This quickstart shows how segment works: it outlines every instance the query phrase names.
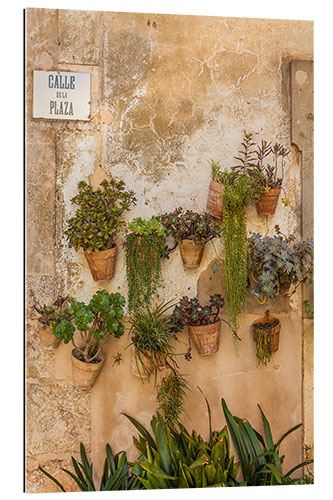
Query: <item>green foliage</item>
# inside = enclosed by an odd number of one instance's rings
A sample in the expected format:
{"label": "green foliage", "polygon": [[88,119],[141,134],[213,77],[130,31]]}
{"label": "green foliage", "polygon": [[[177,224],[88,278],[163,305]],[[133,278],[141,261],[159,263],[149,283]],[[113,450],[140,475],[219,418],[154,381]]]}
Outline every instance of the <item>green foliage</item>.
{"label": "green foliage", "polygon": [[179,302],[175,307],[172,316],[172,321],[178,328],[180,330],[189,325],[192,326],[197,326],[213,324],[218,320],[219,313],[224,304],[224,300],[220,294],[211,295],[208,306],[202,306],[197,298],[192,298],[190,299],[186,296],[182,297]]}
{"label": "green foliage", "polygon": [[209,214],[204,213],[204,214],[197,213],[190,210],[184,210],[183,208],[179,207],[171,213],[166,213],[158,217],[160,221],[166,229],[166,234],[171,236],[178,242],[187,239],[202,243],[206,243],[208,241],[221,235],[221,230],[220,228]]}
{"label": "green foliage", "polygon": [[[124,490],[133,490],[142,489],[141,483],[131,472],[130,465],[127,460],[126,452],[120,452],[114,455],[109,444],[106,444],[106,455],[99,491]],[[68,470],[63,468],[61,469],[76,482],[81,491],[96,491],[96,488],[93,477],[93,465],[88,462],[84,446],[81,442],[80,445],[80,452],[81,462],[75,461],[77,460],[71,456],[74,472]],[[59,481],[41,467],[38,469],[56,484],[64,493],[66,491]]]}
{"label": "green foliage", "polygon": [[82,181],[78,183],[79,192],[71,201],[79,206],[74,216],[67,221],[67,229],[65,233],[67,237],[69,247],[74,247],[77,251],[81,248],[87,251],[92,252],[100,251],[110,249],[115,246],[115,238],[117,233],[121,228],[124,223],[121,219],[125,211],[130,210],[130,205],[136,201],[133,191],[124,191],[124,181],[117,181],[112,178],[109,182],[105,180],[102,181],[99,188],[95,191],[86,182]]}
{"label": "green foliage", "polygon": [[157,398],[158,408],[156,408],[162,412],[166,424],[169,428],[173,428],[177,422],[178,422],[184,417],[184,398],[189,387],[184,377],[176,371],[164,376],[158,388]]}
{"label": "green foliage", "polygon": [[42,306],[36,302],[34,295],[34,306],[35,311],[39,314],[38,322],[44,327],[50,327],[53,333],[55,334],[55,329],[63,320],[70,319],[70,315],[68,311],[70,304],[74,299],[72,297],[66,296],[67,297],[58,296],[51,306],[44,305]]}
{"label": "green foliage", "polygon": [[230,453],[229,439],[226,427],[218,431],[210,432],[210,438],[207,442],[193,430],[191,435],[184,426],[179,423],[179,429],[169,427],[161,415],[157,415],[151,422],[152,434],[132,417],[125,415],[135,426],[139,432],[139,439],[134,438],[135,446],[141,454],[137,462],[140,472],[138,478],[146,489],[200,488],[204,487],[237,486],[237,479],[238,465],[234,463],[234,454]]}
{"label": "green foliage", "polygon": [[307,460],[294,467],[285,474],[283,473],[282,466],[284,456],[279,456],[279,448],[284,439],[291,433],[298,429],[302,424],[297,425],[288,430],[276,443],[274,443],[269,423],[262,410],[259,405],[264,432],[264,436],[260,435],[251,425],[247,420],[232,415],[229,410],[224,399],[222,397],[222,406],[231,437],[233,442],[239,459],[244,481],[239,486],[253,486],[276,485],[284,484],[284,478],[289,478],[292,473],[305,465],[313,462],[313,460]]}
{"label": "green foliage", "polygon": [[144,371],[145,363],[142,355],[148,356],[152,359],[155,370],[155,382],[158,370],[169,366],[175,366],[175,362],[172,359],[173,348],[171,342],[176,339],[174,331],[174,326],[171,320],[172,318],[170,314],[165,313],[172,307],[169,302],[165,303],[161,303],[150,307],[146,306],[135,311],[130,317],[131,328],[129,333],[131,338],[131,343],[134,347],[137,366],[139,372]]}
{"label": "green foliage", "polygon": [[[85,362],[92,362],[98,358],[104,344],[111,335],[120,338],[124,332],[124,326],[122,323],[124,312],[125,298],[119,293],[113,293],[109,294],[106,290],[100,290],[95,293],[87,306],[84,302],[76,302],[72,301],[68,311],[68,318],[63,320],[56,326],[55,331],[56,336],[65,343],[72,342],[77,351]],[[74,337],[75,330],[79,331],[84,344],[82,348],[78,348],[74,342]]]}
{"label": "green foliage", "polygon": [[155,216],[149,220],[145,220],[140,218],[135,219],[129,224],[129,228],[132,232],[125,237],[126,272],[128,287],[128,305],[130,312],[139,308],[144,304],[149,304],[152,296],[156,293],[157,289],[162,285],[161,263],[161,259],[168,256],[166,245],[165,233],[165,229]]}
{"label": "green foliage", "polygon": [[[235,179],[231,173],[229,177],[226,181],[223,196],[223,221],[222,228],[225,253],[223,266],[226,297],[229,321],[236,333],[238,330],[238,315],[240,311],[246,304],[247,292],[247,246],[246,207],[253,199],[253,194],[248,177],[244,176],[239,176]],[[238,336],[234,335],[235,346]]]}
{"label": "green foliage", "polygon": [[271,345],[271,336],[268,331],[264,328],[256,328],[254,332],[254,340],[256,348],[256,357],[259,363],[265,366],[269,363],[272,354]]}
{"label": "green foliage", "polygon": [[314,312],[314,307],[307,298],[303,301],[304,309],[305,313],[308,314],[313,314]]}
{"label": "green foliage", "polygon": [[253,233],[248,241],[248,270],[249,276],[254,284],[251,292],[260,303],[265,303],[267,297],[275,302],[279,294],[292,294],[301,283],[312,283],[313,279],[313,239],[296,241],[294,236],[285,237],[280,232],[278,226],[275,226],[278,234],[272,237],[270,236],[263,237],[258,233]]}

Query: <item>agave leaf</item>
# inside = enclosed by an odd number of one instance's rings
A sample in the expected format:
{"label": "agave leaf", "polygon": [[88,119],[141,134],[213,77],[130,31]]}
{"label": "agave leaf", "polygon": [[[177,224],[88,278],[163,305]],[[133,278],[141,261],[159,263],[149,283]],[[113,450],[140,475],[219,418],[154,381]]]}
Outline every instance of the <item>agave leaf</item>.
{"label": "agave leaf", "polygon": [[222,397],[222,406],[227,423],[233,442],[237,451],[244,478],[245,479],[247,472],[249,461],[246,448],[243,441],[242,436],[240,432],[236,422],[234,418],[231,414],[228,408],[224,399]]}
{"label": "agave leaf", "polygon": [[144,469],[151,474],[159,478],[171,480],[175,480],[179,479],[175,476],[172,476],[167,474],[159,467],[153,465],[148,462],[143,462],[139,465]]}
{"label": "agave leaf", "polygon": [[210,485],[214,483],[214,480],[216,475],[216,471],[215,467],[213,463],[210,463],[204,467],[204,469],[206,476],[207,480],[207,484]]}
{"label": "agave leaf", "polygon": [[156,445],[153,438],[145,427],[141,424],[134,418],[124,413],[122,413],[125,417],[129,419],[131,422],[137,429],[143,438],[148,442],[151,447],[156,448]]}
{"label": "agave leaf", "polygon": [[199,467],[203,465],[208,462],[208,457],[206,454],[202,454],[191,464],[189,468],[192,469],[196,469],[194,468]]}
{"label": "agave leaf", "polygon": [[64,492],[66,492],[66,491],[59,481],[50,474],[43,469],[43,468],[39,466],[38,469],[46,476],[50,479]]}

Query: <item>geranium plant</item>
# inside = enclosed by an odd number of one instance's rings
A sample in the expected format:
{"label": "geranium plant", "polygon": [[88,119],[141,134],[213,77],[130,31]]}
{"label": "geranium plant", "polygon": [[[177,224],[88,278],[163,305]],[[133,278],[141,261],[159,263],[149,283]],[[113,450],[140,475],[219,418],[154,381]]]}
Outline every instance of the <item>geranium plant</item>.
{"label": "geranium plant", "polygon": [[248,242],[248,270],[252,285],[251,293],[253,294],[259,303],[265,303],[267,298],[275,302],[279,294],[290,296],[302,283],[312,283],[313,279],[313,238],[297,241],[294,235],[286,236],[281,233],[278,226],[276,226],[277,235],[263,237],[258,233],[253,233]]}
{"label": "geranium plant", "polygon": [[114,247],[116,243],[116,235],[125,223],[122,219],[124,213],[130,209],[130,205],[135,203],[136,199],[133,191],[126,191],[124,181],[118,181],[113,178],[109,181],[105,180],[101,182],[99,189],[95,190],[84,181],[78,183],[79,192],[71,201],[79,206],[74,216],[68,220],[66,232],[69,247],[73,247],[78,251],[81,247],[88,252],[96,252],[110,249]]}
{"label": "geranium plant", "polygon": [[166,234],[172,236],[177,242],[181,242],[183,240],[193,240],[194,242],[205,243],[221,235],[221,228],[216,223],[210,215],[205,213],[201,214],[190,210],[186,210],[180,207],[173,212],[164,214],[158,217],[160,221],[166,229]]}
{"label": "geranium plant", "polygon": [[[75,357],[81,361],[88,363],[98,362],[104,344],[113,334],[115,338],[120,338],[124,333],[124,326],[122,322],[124,312],[125,298],[119,293],[109,293],[105,290],[100,290],[95,293],[87,306],[84,302],[72,301],[68,312],[71,318],[62,319],[56,326],[54,331],[57,338],[66,344],[71,341],[75,348]],[[76,345],[74,338],[75,331],[78,331],[80,335],[81,345]]]}

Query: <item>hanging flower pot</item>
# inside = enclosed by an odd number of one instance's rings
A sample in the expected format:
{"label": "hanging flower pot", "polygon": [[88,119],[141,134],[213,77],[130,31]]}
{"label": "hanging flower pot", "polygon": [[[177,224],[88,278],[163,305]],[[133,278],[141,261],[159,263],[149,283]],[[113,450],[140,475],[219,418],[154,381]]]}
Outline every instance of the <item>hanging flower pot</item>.
{"label": "hanging flower pot", "polygon": [[189,268],[196,268],[200,266],[205,244],[200,242],[196,242],[188,239],[185,239],[179,242],[180,251],[184,267]]}
{"label": "hanging flower pot", "polygon": [[205,356],[211,355],[216,353],[219,349],[220,337],[221,321],[219,320],[216,322],[211,324],[198,326],[189,326],[188,328],[194,343],[200,355]]}
{"label": "hanging flower pot", "polygon": [[57,348],[60,342],[60,340],[55,336],[50,327],[41,327],[39,331],[40,337],[41,342],[44,347],[48,347]]}
{"label": "hanging flower pot", "polygon": [[279,335],[281,326],[279,319],[271,317],[268,310],[267,310],[264,317],[257,320],[252,324],[252,328],[254,340],[256,345],[256,356],[259,364],[267,365],[271,358],[272,353],[277,351],[279,346]]}
{"label": "hanging flower pot", "polygon": [[220,183],[212,180],[209,185],[209,189],[207,201],[206,211],[213,217],[218,219],[222,219],[223,206],[222,201],[222,193],[225,187]]}
{"label": "hanging flower pot", "polygon": [[140,351],[136,350],[134,346],[131,346],[130,368],[131,372],[134,376],[138,377],[144,380],[147,380],[154,369],[154,365],[152,357],[147,353]]}
{"label": "hanging flower pot", "polygon": [[92,388],[96,380],[103,365],[105,359],[105,355],[101,352],[98,357],[94,360],[88,363],[82,360],[83,356],[75,349],[73,349],[71,358],[72,360],[72,371],[74,384],[79,387],[86,388]]}
{"label": "hanging flower pot", "polygon": [[271,188],[267,193],[261,193],[259,201],[256,203],[258,215],[264,215],[268,216],[270,215],[274,215],[276,210],[277,205],[281,190],[279,187],[275,189]]}
{"label": "hanging flower pot", "polygon": [[112,249],[95,252],[91,252],[85,251],[84,254],[88,262],[91,273],[95,281],[102,280],[108,280],[112,278],[114,274],[116,255],[117,251],[117,247],[115,245]]}

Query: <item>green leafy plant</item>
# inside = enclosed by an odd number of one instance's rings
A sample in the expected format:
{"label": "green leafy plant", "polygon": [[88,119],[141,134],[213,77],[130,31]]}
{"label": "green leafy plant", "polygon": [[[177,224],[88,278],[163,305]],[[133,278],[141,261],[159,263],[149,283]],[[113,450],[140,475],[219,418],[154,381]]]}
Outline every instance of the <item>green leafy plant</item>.
{"label": "green leafy plant", "polygon": [[209,214],[204,213],[202,214],[194,212],[190,210],[185,210],[179,206],[174,212],[162,214],[158,218],[166,230],[166,234],[171,236],[178,242],[179,242],[185,239],[193,240],[195,242],[205,243],[221,235],[221,229]]}
{"label": "green leafy plant", "polygon": [[[141,483],[131,470],[131,464],[128,464],[126,452],[120,452],[114,455],[109,444],[106,444],[106,457],[104,463],[103,474],[101,479],[99,491],[124,490],[133,490],[142,489]],[[60,468],[76,482],[81,491],[96,491],[96,488],[93,477],[93,464],[88,462],[84,446],[81,442],[80,445],[80,451],[81,463],[71,456],[74,472]],[[61,491],[66,492],[62,484],[53,476],[46,471],[40,466],[39,470],[59,487]]]}
{"label": "green leafy plant", "polygon": [[[266,366],[269,362],[271,358],[273,350],[273,345],[277,335],[279,334],[280,328],[279,324],[280,322],[277,318],[273,318],[269,313],[269,310],[267,310],[262,318],[253,323],[252,326],[253,335],[256,349],[256,357],[259,364]],[[277,351],[278,342],[275,347]]]}
{"label": "green leafy plant", "polygon": [[267,298],[275,302],[279,294],[291,296],[302,283],[313,283],[313,239],[310,239],[297,241],[293,235],[287,237],[282,234],[276,225],[277,235],[263,237],[258,233],[253,233],[248,241],[248,273],[254,285],[251,292],[260,304],[265,303]]}
{"label": "green leafy plant", "polygon": [[70,319],[71,315],[68,311],[70,304],[74,299],[72,297],[66,296],[67,297],[58,296],[52,305],[48,306],[45,304],[42,306],[34,300],[34,304],[33,306],[35,310],[39,315],[38,322],[44,327],[50,327],[53,333],[56,327],[62,320],[66,319]]}
{"label": "green leafy plant", "polygon": [[126,272],[128,287],[128,306],[130,311],[140,308],[144,304],[149,304],[151,298],[162,284],[161,261],[163,257],[168,257],[168,251],[166,246],[165,229],[155,216],[149,220],[145,220],[141,218],[134,219],[129,225],[131,232],[126,237],[124,242],[126,259]]}
{"label": "green leafy plant", "polygon": [[136,199],[133,191],[125,191],[124,186],[124,181],[118,181],[112,178],[110,181],[103,180],[100,185],[101,187],[94,191],[93,188],[83,181],[78,183],[79,192],[71,201],[79,206],[74,216],[67,221],[67,228],[65,232],[68,242],[69,247],[73,247],[77,251],[81,248],[89,252],[95,252],[114,248],[116,235],[124,224],[122,217],[124,213],[130,209],[130,205],[135,203]]}
{"label": "green leafy plant", "polygon": [[[65,319],[61,320],[54,330],[56,337],[61,340],[66,344],[72,341],[77,356],[80,360],[88,363],[97,362],[103,346],[111,335],[120,338],[124,332],[124,327],[122,320],[124,313],[125,298],[119,293],[109,293],[105,290],[95,292],[88,305],[82,302],[76,302],[72,301],[68,312],[70,319]],[[74,335],[76,329],[79,332],[83,343],[83,347],[78,347],[74,341]]]}
{"label": "green leafy plant", "polygon": [[158,387],[157,396],[157,402],[158,404],[157,409],[162,412],[166,424],[169,428],[173,428],[177,422],[181,421],[185,414],[184,405],[184,398],[189,387],[183,375],[182,375],[174,368],[169,374],[164,377]]}
{"label": "green leafy plant", "polygon": [[131,340],[129,345],[133,345],[138,372],[144,374],[145,372],[145,363],[144,356],[148,356],[153,361],[155,376],[155,382],[158,370],[168,367],[175,367],[176,364],[172,356],[173,350],[172,341],[176,339],[175,332],[175,328],[170,314],[166,314],[171,307],[170,302],[163,302],[152,306],[145,306],[137,310],[131,315],[129,320],[131,327],[129,333]]}
{"label": "green leafy plant", "polygon": [[303,301],[304,309],[305,313],[308,314],[313,314],[314,312],[314,307],[307,298]]}
{"label": "green leafy plant", "polygon": [[229,435],[225,426],[219,431],[212,431],[211,424],[211,414],[209,405],[206,399],[209,416],[209,438],[208,443],[194,431],[190,433],[181,423],[170,429],[161,415],[157,413],[157,417],[153,417],[151,421],[152,434],[141,424],[131,416],[124,414],[133,424],[139,432],[139,439],[134,438],[134,443],[141,455],[136,462],[141,470],[138,478],[146,489],[200,488],[204,487],[237,486],[236,478],[239,466],[234,461],[235,456],[230,451]]}
{"label": "green leafy plant", "polygon": [[284,478],[290,478],[292,473],[308,464],[313,462],[313,460],[307,460],[297,465],[284,474],[282,468],[284,457],[279,455],[279,449],[281,444],[287,436],[298,429],[303,424],[298,424],[290,429],[275,443],[274,443],[270,426],[268,421],[259,405],[264,431],[264,436],[254,429],[247,419],[242,419],[231,414],[224,399],[222,397],[222,406],[229,431],[239,459],[243,477],[243,481],[239,486],[253,486],[276,485],[284,484]]}

